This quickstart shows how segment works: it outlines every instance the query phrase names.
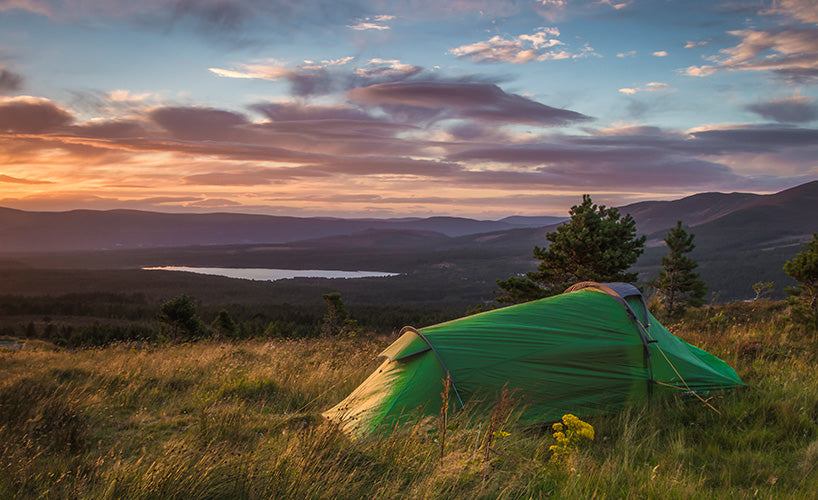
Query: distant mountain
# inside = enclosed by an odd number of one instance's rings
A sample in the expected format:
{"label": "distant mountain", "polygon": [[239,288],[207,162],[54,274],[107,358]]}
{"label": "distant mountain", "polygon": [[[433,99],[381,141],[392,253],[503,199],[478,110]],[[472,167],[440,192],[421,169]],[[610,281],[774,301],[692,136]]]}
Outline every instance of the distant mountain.
{"label": "distant mountain", "polygon": [[[306,218],[226,213],[196,214],[176,214],[128,210],[49,212],[30,212],[0,207],[0,252],[55,252],[118,249],[139,249],[199,246],[284,244],[314,248],[320,246],[365,249],[387,248],[492,250],[529,255],[532,246],[546,244],[545,235],[566,219],[548,216],[538,217],[513,216],[497,221],[491,221],[454,217],[375,219]],[[668,229],[680,220],[695,233],[697,247],[711,251],[722,249],[742,250],[774,248],[802,243],[818,230],[818,180],[771,195],[740,193],[703,193],[672,201],[649,201],[619,207],[620,213],[633,215],[640,234],[646,234],[654,246],[660,243]]]}
{"label": "distant mountain", "polygon": [[774,194],[756,197],[734,210],[720,217],[698,225],[693,228],[698,245],[714,250],[771,250],[777,248],[800,245],[811,239],[813,233],[818,231],[818,181],[809,183]]}
{"label": "distant mountain", "polygon": [[641,234],[649,234],[675,226],[677,220],[681,220],[685,226],[696,226],[718,218],[738,209],[753,201],[765,196],[746,193],[702,193],[671,201],[647,201],[619,207],[619,211],[622,215],[629,214],[636,220],[638,229]]}
{"label": "distant mountain", "polygon": [[66,212],[30,212],[0,207],[0,252],[74,251],[112,249],[174,247],[197,245],[215,245],[281,243],[354,234],[366,230],[392,230],[427,231],[453,237],[519,227],[513,224],[497,221],[484,221],[453,217],[435,217],[423,219],[354,219],[308,218],[223,213],[201,214],[175,214],[126,210],[97,211],[89,210],[78,210]]}
{"label": "distant mountain", "polygon": [[568,217],[546,216],[508,216],[498,221],[522,227],[540,227],[554,225],[565,221],[569,219]]}
{"label": "distant mountain", "polygon": [[818,181],[813,181],[775,194],[765,195],[742,193],[704,193],[672,201],[643,202],[620,207],[620,213],[633,215],[640,233],[648,235],[648,247],[660,242],[678,219],[696,235],[696,246],[712,250],[725,249],[740,250],[767,249],[802,243],[811,237],[813,232],[818,232]]}

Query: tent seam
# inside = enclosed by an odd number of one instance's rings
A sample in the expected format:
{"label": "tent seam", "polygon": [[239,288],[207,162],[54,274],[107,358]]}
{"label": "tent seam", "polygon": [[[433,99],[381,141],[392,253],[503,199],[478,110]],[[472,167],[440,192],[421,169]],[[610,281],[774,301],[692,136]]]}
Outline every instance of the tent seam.
{"label": "tent seam", "polygon": [[435,355],[438,361],[444,369],[454,391],[461,406],[461,409],[465,409],[465,407],[455,383],[455,382],[451,376],[451,372],[443,361],[438,352],[427,338],[415,328],[411,326],[406,326],[401,329],[400,336],[407,331],[410,331],[418,335],[421,339],[425,341],[431,350]]}

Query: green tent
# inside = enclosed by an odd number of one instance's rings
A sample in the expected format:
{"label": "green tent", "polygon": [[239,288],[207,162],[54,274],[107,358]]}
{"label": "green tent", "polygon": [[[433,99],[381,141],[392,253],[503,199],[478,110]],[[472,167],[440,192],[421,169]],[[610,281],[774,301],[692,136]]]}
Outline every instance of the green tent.
{"label": "green tent", "polygon": [[403,416],[438,413],[442,405],[442,383],[448,373],[451,381],[450,402],[462,408],[471,397],[494,396],[507,383],[526,408],[522,419],[546,422],[556,420],[566,413],[582,416],[618,409],[631,402],[645,401],[650,394],[672,391],[696,394],[709,390],[740,387],[744,385],[733,369],[720,359],[675,337],[648,312],[642,294],[632,285],[621,283],[604,284],[584,282],[570,288],[560,295],[478,314],[417,330],[407,327],[399,338],[381,354],[387,360],[344,400],[323,414],[353,436],[367,435],[382,425],[392,425]]}

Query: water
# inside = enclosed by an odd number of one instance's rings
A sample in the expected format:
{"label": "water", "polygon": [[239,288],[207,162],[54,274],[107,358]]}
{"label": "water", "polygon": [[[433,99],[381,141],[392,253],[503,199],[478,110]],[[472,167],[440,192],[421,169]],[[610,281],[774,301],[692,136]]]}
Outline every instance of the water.
{"label": "water", "polygon": [[273,281],[294,278],[356,278],[397,276],[397,273],[366,271],[313,270],[268,269],[264,268],[238,268],[204,267],[166,266],[162,267],[147,267],[143,270],[158,270],[192,272],[200,274],[215,275],[233,278],[263,281]]}

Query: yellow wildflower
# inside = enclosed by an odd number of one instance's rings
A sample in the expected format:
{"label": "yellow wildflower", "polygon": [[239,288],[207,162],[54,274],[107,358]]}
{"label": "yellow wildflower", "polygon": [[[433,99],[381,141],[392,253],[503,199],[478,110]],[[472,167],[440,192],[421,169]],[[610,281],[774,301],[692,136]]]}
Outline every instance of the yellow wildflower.
{"label": "yellow wildflower", "polygon": [[549,449],[552,453],[550,463],[557,464],[563,463],[578,447],[583,441],[592,441],[594,438],[594,430],[592,426],[571,414],[565,414],[562,419],[562,423],[558,422],[552,425],[554,439],[557,441],[557,445],[552,445]]}

